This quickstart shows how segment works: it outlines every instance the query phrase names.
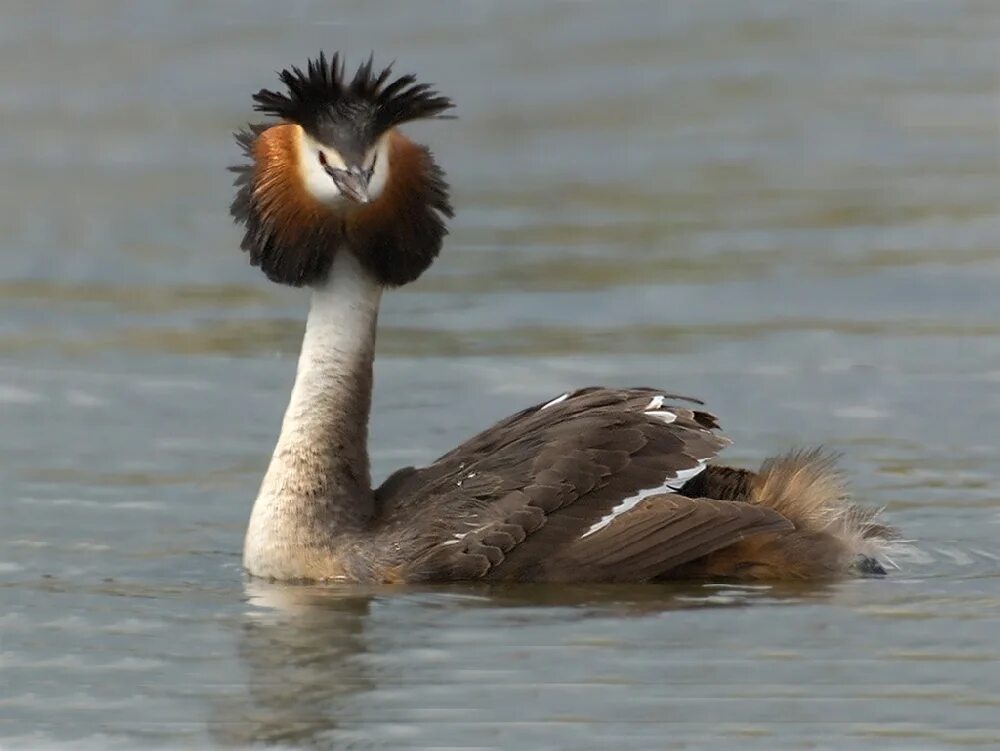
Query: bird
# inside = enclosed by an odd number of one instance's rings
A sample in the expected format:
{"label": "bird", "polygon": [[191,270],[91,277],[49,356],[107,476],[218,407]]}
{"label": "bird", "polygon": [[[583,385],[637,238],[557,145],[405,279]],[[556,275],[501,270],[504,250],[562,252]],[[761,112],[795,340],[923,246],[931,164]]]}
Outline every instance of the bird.
{"label": "bird", "polygon": [[400,127],[413,121],[449,118],[454,102],[411,74],[395,76],[392,65],[378,69],[371,55],[349,76],[342,55],[321,53],[302,68],[291,66],[278,73],[283,90],[261,89],[251,98],[264,119],[235,132],[242,162],[234,166],[236,194],[230,212],[244,230],[241,248],[273,283],[308,289],[310,301],[293,387],[274,450],[252,509],[244,542],[243,567],[248,575],[278,581],[390,583],[466,581],[501,582],[802,581],[885,574],[896,531],[881,520],[881,512],[850,501],[835,456],[821,449],[798,450],[768,459],[756,470],[722,466],[715,458],[730,442],[702,402],[655,388],[584,387],[546,399],[498,422],[426,466],[402,468],[372,487],[368,447],[377,318],[382,292],[416,281],[438,256],[453,212],[446,175],[428,148],[409,139]]}

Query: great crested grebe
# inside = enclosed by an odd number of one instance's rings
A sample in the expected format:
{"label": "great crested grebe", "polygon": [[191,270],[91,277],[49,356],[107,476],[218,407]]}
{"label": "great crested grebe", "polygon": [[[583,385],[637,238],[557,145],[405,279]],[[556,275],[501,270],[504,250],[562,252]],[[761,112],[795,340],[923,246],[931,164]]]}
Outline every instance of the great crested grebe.
{"label": "great crested grebe", "polygon": [[278,441],[253,508],[245,540],[244,565],[249,574],[281,580],[342,580],[368,582],[471,580],[636,582],[671,578],[804,579],[884,572],[879,562],[893,534],[872,511],[849,503],[831,458],[815,450],[766,460],[758,472],[708,464],[731,441],[716,432],[717,422],[697,402],[649,388],[582,388],[532,406],[494,425],[426,467],[399,469],[377,488],[371,486],[367,440],[377,315],[382,290],[415,281],[437,256],[452,212],[445,178],[428,149],[409,140],[396,128],[409,121],[441,117],[453,102],[407,75],[392,79],[391,66],[376,72],[370,57],[348,81],[340,57],[321,55],[303,71],[294,67],[279,74],[287,93],[261,90],[253,96],[256,111],[278,118],[235,134],[250,163],[234,167],[238,191],[230,212],[246,229],[241,246],[273,282],[311,288],[311,300],[296,377]]}

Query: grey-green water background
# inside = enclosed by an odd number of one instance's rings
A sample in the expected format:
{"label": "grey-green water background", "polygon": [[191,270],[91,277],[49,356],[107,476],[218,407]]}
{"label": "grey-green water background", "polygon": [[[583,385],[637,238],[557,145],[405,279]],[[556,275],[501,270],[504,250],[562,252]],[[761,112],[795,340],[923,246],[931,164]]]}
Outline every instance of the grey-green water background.
{"label": "grey-green water background", "polygon": [[[289,748],[760,749],[927,749],[1000,747],[1000,296],[1000,2],[881,0],[583,3],[473,0],[390,5],[370,2],[5,2],[0,12],[0,746],[4,748],[208,748],[270,743]],[[806,441],[842,450],[855,495],[887,511],[918,545],[889,578],[807,588],[681,587],[446,588],[373,592],[249,585],[240,574],[241,533],[289,391],[305,308],[303,294],[274,287],[246,264],[227,213],[234,130],[250,117],[250,93],[322,48],[393,59],[456,98],[460,119],[410,129],[434,147],[453,182],[458,215],[443,257],[419,283],[388,296],[381,320],[372,441],[375,475],[430,460],[476,430],[520,407],[587,383],[656,385],[705,398],[736,442],[725,458],[747,464]]]}

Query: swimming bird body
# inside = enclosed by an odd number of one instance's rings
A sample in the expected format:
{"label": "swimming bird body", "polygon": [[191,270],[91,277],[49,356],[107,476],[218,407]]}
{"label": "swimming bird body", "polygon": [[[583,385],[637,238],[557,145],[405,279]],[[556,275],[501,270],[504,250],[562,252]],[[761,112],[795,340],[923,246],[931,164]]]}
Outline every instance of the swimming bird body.
{"label": "swimming bird body", "polygon": [[700,403],[653,389],[586,388],[556,396],[505,419],[425,467],[398,470],[376,489],[371,484],[367,444],[377,317],[382,291],[416,280],[438,255],[452,213],[445,177],[429,150],[409,140],[398,127],[412,120],[441,117],[453,103],[410,75],[393,79],[389,67],[376,73],[370,59],[347,81],[340,58],[320,56],[306,68],[282,71],[286,93],[262,90],[254,96],[257,110],[277,118],[236,134],[248,161],[235,168],[237,190],[231,213],[246,227],[242,247],[272,281],[311,289],[311,301],[295,382],[278,441],[252,512],[245,541],[244,565],[249,574],[281,580],[418,581],[644,581],[669,578],[808,579],[883,572],[878,561],[893,534],[872,512],[848,502],[832,460],[819,452],[797,453],[767,461],[757,473],[710,464],[729,441]]}

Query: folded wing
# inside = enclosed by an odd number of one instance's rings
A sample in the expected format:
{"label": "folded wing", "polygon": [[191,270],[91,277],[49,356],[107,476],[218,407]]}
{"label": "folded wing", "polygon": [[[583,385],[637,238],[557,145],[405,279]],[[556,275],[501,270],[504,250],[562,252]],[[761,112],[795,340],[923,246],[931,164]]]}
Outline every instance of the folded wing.
{"label": "folded wing", "polygon": [[705,463],[729,443],[710,414],[675,403],[681,399],[648,389],[617,390],[593,388],[571,393],[519,413],[485,431],[425,468],[400,470],[378,488],[380,551],[409,550],[406,560],[394,559],[391,552],[375,565],[385,578],[411,581],[456,579],[642,581],[756,533],[787,528],[790,524],[776,511],[735,502],[685,497],[676,493],[705,469]]}

